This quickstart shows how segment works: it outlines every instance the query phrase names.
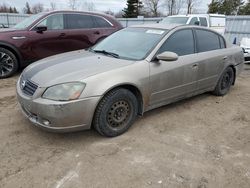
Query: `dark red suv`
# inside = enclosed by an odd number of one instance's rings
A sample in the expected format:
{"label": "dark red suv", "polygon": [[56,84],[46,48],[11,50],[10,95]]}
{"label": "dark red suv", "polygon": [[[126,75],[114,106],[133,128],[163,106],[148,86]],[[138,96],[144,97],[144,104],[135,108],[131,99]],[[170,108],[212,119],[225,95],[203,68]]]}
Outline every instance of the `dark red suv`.
{"label": "dark red suv", "polygon": [[49,56],[61,53],[90,47],[107,36],[121,29],[122,25],[117,20],[111,16],[99,13],[68,11],[55,11],[53,12],[36,14],[26,19],[10,29],[0,29],[0,78],[4,78],[12,76],[18,69],[32,62]]}

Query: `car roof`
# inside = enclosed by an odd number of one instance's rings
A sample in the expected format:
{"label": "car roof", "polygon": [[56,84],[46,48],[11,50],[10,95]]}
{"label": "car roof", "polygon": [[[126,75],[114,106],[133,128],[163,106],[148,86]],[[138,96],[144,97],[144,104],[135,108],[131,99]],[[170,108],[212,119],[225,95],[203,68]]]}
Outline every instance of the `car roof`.
{"label": "car roof", "polygon": [[178,24],[163,24],[159,23],[157,24],[144,24],[138,25],[128,26],[131,27],[148,28],[159,29],[170,30],[183,25]]}
{"label": "car roof", "polygon": [[94,11],[82,11],[66,10],[56,10],[54,11],[53,11],[43,12],[48,15],[48,14],[59,13],[83,13],[93,15],[97,15],[106,17],[113,18],[113,19],[115,18],[111,15],[106,14],[102,12]]}
{"label": "car roof", "polygon": [[165,24],[160,23],[156,24],[144,24],[138,25],[128,26],[130,27],[145,28],[160,29],[167,30],[171,30],[177,28],[201,28],[205,29],[210,30],[209,28],[201,26],[190,25],[176,24]]}
{"label": "car roof", "polygon": [[221,34],[207,27],[201,26],[180,24],[165,24],[160,23],[156,24],[145,24],[129,26],[131,28],[146,28],[157,29],[168,30],[172,30],[176,28],[181,29],[190,28],[194,28],[207,30],[218,34],[222,36]]}

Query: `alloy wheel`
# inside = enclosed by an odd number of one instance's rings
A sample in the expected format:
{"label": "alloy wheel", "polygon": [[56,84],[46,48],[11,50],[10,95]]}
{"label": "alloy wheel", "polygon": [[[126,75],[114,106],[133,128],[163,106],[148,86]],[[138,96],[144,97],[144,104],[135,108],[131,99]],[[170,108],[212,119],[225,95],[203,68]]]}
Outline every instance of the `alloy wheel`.
{"label": "alloy wheel", "polygon": [[4,76],[9,74],[9,73],[13,71],[14,65],[14,61],[11,57],[11,56],[4,52],[0,52],[0,76]]}

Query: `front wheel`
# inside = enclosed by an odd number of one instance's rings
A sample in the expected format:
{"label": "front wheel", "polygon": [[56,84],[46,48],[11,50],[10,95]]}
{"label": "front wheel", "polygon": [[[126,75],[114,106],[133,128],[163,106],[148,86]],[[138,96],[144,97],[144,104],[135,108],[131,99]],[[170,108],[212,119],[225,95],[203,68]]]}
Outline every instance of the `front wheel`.
{"label": "front wheel", "polygon": [[127,131],[134,121],[137,115],[138,111],[138,103],[136,98],[135,95],[128,90],[126,89],[120,88],[111,91],[105,95],[98,105],[94,116],[93,123],[94,128],[102,135],[106,136],[111,137],[117,136]]}
{"label": "front wheel", "polygon": [[16,56],[10,51],[4,48],[0,48],[0,79],[9,77],[16,73],[16,72],[18,69],[18,62]]}
{"label": "front wheel", "polygon": [[230,89],[231,85],[233,84],[234,78],[234,72],[232,68],[233,67],[227,67],[222,74],[220,78],[214,91],[213,90],[213,94],[218,96],[222,96],[226,94],[227,94]]}

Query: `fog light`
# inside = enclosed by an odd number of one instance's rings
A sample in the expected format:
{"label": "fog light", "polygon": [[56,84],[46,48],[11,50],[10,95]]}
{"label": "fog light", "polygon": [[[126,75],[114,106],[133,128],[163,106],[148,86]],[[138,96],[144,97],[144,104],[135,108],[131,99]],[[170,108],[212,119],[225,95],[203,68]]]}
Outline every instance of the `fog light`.
{"label": "fog light", "polygon": [[42,121],[44,125],[49,126],[50,124],[51,123],[47,120],[44,120]]}

